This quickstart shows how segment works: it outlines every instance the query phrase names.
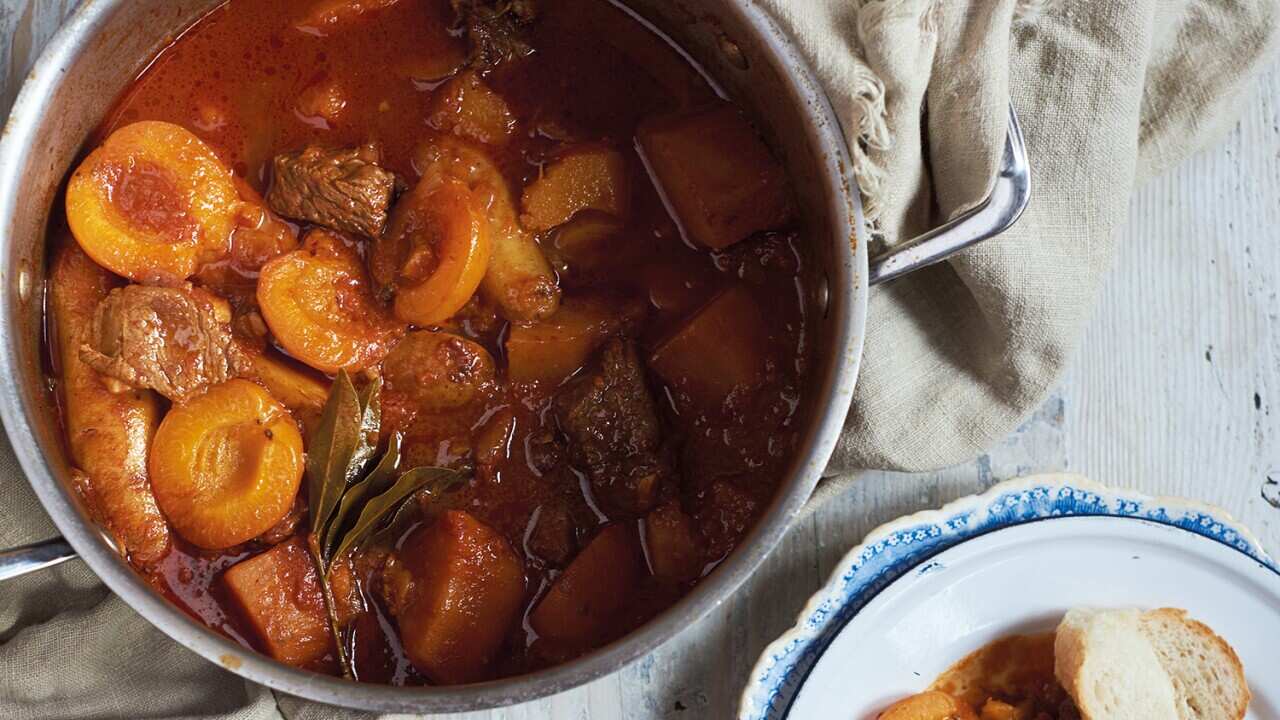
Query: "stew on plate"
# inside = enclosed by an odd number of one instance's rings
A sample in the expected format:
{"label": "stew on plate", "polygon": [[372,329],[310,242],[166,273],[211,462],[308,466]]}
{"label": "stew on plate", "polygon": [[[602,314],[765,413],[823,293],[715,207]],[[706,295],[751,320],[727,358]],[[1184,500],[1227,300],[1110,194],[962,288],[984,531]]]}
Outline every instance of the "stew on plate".
{"label": "stew on plate", "polygon": [[811,347],[809,259],[791,184],[779,160],[747,117],[678,49],[619,5],[592,0],[229,0],[187,29],[130,85],[88,144],[50,226],[47,334],[50,364],[78,493],[133,566],[161,593],[212,629],[291,666],[383,684],[456,684],[508,676],[567,661],[624,635],[674,603],[729,554],[769,502],[795,451]]}

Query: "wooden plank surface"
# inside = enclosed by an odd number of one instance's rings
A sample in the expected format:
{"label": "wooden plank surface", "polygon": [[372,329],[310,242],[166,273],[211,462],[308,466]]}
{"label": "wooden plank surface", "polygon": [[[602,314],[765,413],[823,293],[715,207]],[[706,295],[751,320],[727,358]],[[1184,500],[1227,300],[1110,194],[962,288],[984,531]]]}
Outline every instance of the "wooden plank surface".
{"label": "wooden plank surface", "polygon": [[[934,474],[866,473],[851,491],[798,524],[752,580],[727,603],[670,643],[625,670],[584,687],[542,701],[496,711],[443,716],[457,720],[586,720],[731,717],[747,673],[764,646],[792,623],[810,594],[824,582],[845,552],[875,526],[908,512],[933,507],[1025,473],[1066,469],[1150,493],[1191,497],[1224,507],[1255,530],[1271,553],[1280,553],[1280,509],[1267,502],[1268,492],[1280,504],[1280,293],[1280,67],[1272,67],[1247,102],[1239,125],[1223,143],[1140,190],[1133,198],[1130,221],[1121,234],[1118,256],[1075,360],[1060,388],[1024,426],[973,463]],[[71,0],[0,0],[0,116],[6,111],[36,54],[75,2]]]}

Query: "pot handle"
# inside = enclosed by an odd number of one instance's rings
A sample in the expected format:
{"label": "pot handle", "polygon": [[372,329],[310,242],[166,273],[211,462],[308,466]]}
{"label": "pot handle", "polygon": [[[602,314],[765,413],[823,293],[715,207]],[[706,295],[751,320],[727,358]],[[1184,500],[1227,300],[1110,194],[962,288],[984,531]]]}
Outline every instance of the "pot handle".
{"label": "pot handle", "polygon": [[0,581],[2,581],[56,565],[77,556],[75,551],[61,536],[49,540],[0,552]]}
{"label": "pot handle", "polygon": [[1015,224],[1029,203],[1031,189],[1030,170],[1023,135],[1014,109],[1010,105],[1007,135],[1002,164],[989,195],[973,209],[939,227],[873,258],[869,264],[869,284],[873,286],[927,266],[937,263],[972,245],[1000,234]]}

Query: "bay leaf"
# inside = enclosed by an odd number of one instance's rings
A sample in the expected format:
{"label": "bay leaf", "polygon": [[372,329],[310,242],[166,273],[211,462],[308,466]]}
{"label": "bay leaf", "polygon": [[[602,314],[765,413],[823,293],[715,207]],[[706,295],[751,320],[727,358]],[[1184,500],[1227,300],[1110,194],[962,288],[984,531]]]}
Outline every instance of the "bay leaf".
{"label": "bay leaf", "polygon": [[376,454],[379,442],[381,419],[381,394],[383,383],[382,378],[378,377],[358,391],[360,414],[358,441],[347,470],[347,483],[349,484],[361,477],[368,471],[368,466]]}
{"label": "bay leaf", "polygon": [[402,435],[398,432],[392,434],[388,441],[388,447],[376,466],[361,480],[350,486],[342,496],[340,504],[329,525],[321,546],[327,558],[334,556],[330,553],[340,533],[348,531],[356,519],[355,511],[363,500],[386,491],[392,484],[396,477],[400,462]]}
{"label": "bay leaf", "polygon": [[306,472],[312,534],[319,538],[324,538],[331,517],[347,487],[349,466],[357,447],[361,442],[361,427],[362,411],[359,397],[347,374],[340,370],[333,384],[328,398],[307,447]]}
{"label": "bay leaf", "polygon": [[463,475],[454,470],[436,467],[420,467],[409,471],[399,477],[391,487],[382,493],[368,500],[350,531],[346,532],[332,557],[341,557],[364,542],[384,520],[390,518],[402,501],[419,491],[425,489],[434,494],[443,494],[461,485],[465,479]]}

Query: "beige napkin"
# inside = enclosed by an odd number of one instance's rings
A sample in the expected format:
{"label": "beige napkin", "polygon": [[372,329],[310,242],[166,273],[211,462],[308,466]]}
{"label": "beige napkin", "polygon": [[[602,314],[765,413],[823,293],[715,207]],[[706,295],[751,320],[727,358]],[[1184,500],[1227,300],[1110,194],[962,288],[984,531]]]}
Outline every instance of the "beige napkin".
{"label": "beige napkin", "polygon": [[[1022,119],[1034,168],[1034,200],[1017,229],[954,260],[873,291],[867,348],[852,415],[821,496],[837,492],[855,468],[927,469],[967,460],[1012,430],[1056,381],[1071,353],[1112,253],[1113,230],[1124,219],[1129,188],[1215,139],[1234,119],[1233,113],[1262,62],[1274,56],[1280,9],[1275,0],[1063,0],[1049,4],[1010,0],[760,0],[797,37],[823,79],[855,147],[857,173],[881,243],[897,243],[972,205],[984,195],[1004,140],[1006,104],[1012,99]],[[363,717],[273,694],[217,668],[167,639],[105,590],[82,564],[72,563],[0,586],[0,716],[7,719],[106,718],[332,718]],[[0,548],[54,535],[5,445],[0,447]]]}

